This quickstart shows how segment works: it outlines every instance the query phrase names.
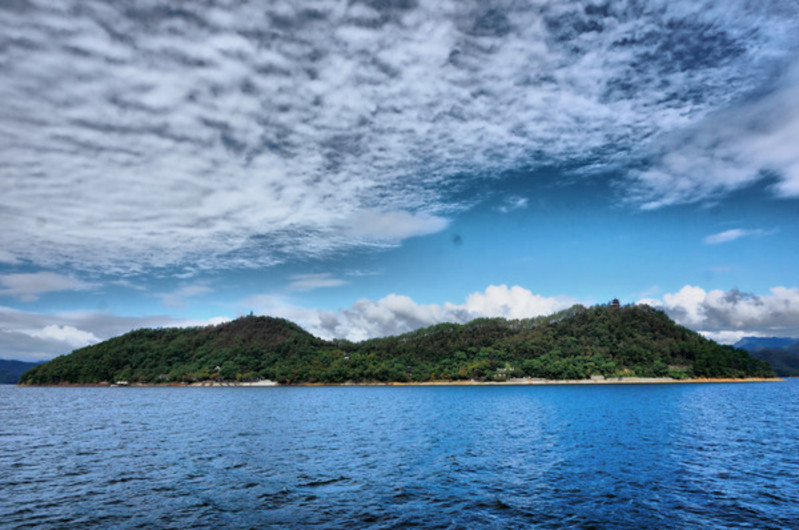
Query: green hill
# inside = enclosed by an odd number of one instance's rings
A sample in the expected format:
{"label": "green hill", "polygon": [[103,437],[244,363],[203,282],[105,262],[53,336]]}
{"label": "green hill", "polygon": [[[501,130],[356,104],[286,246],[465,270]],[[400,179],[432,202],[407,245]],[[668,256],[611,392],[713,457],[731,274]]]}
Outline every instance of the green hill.
{"label": "green hill", "polygon": [[578,306],[551,316],[524,320],[478,319],[466,324],[440,324],[402,335],[354,343],[342,340],[327,341],[314,337],[295,324],[282,319],[248,316],[222,325],[198,328],[142,329],[75,351],[28,371],[21,377],[21,384],[98,383],[120,381],[151,383],[182,383],[212,380],[223,381],[269,379],[284,383],[395,382],[475,379],[480,380],[500,380],[516,377],[536,377],[552,379],[586,379],[594,375],[686,378],[691,377],[773,377],[771,366],[750,356],[747,352],[728,346],[721,346],[671,321],[664,313],[646,306],[596,306],[589,308]]}

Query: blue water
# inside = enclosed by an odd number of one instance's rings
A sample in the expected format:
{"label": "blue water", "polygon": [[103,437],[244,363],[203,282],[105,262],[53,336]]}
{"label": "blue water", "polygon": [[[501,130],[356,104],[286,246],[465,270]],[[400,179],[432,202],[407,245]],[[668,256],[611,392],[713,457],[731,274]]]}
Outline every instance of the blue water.
{"label": "blue water", "polygon": [[512,527],[724,527],[799,528],[799,380],[781,383],[625,386],[206,388],[0,388],[0,527],[307,527],[442,527],[451,528]]}

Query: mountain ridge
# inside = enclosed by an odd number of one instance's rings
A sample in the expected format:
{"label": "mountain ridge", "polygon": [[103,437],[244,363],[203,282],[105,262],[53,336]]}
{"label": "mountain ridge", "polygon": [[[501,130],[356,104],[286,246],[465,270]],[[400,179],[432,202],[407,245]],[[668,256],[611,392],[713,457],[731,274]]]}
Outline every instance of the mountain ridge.
{"label": "mountain ridge", "polygon": [[732,345],[737,348],[743,349],[749,352],[757,351],[759,349],[786,349],[799,344],[799,338],[783,337],[762,337],[748,336],[742,338]]}
{"label": "mountain ridge", "polygon": [[4,359],[0,359],[0,384],[16,384],[24,373],[36,366],[43,363],[41,362],[34,362]]}
{"label": "mountain ridge", "polygon": [[647,306],[598,306],[576,306],[552,315],[522,320],[480,318],[465,324],[443,323],[395,336],[372,339],[357,343],[341,339],[328,341],[315,337],[294,323],[284,319],[249,315],[221,325],[192,328],[140,329],[70,353],[28,371],[21,377],[21,384],[94,384],[120,381],[155,384],[162,383],[182,384],[206,381],[249,381],[267,379],[283,383],[406,382],[455,381],[461,380],[498,381],[519,377],[555,379],[588,379],[593,376],[616,377],[720,377],[727,378],[770,377],[775,375],[767,363],[755,359],[743,350],[717,344],[673,322],[665,313]]}

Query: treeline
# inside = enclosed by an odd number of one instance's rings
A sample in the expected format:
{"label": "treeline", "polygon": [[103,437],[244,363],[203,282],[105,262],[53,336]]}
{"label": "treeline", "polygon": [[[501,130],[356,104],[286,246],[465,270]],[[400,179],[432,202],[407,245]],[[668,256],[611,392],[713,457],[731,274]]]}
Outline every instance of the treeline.
{"label": "treeline", "polygon": [[248,316],[222,325],[198,328],[141,329],[60,357],[23,374],[21,384],[96,383],[122,381],[148,383],[186,383],[206,381],[246,381],[269,379],[282,383],[411,382],[458,380],[502,380],[519,377],[558,379],[589,379],[592,375],[689,378],[694,377],[773,377],[769,364],[751,357],[746,351],[719,345],[671,321],[664,313],[646,306],[595,306],[591,308],[576,306],[551,316],[526,320],[478,319],[466,324],[440,324],[402,335],[354,343],[342,340],[327,341],[314,337],[295,324],[282,319]]}

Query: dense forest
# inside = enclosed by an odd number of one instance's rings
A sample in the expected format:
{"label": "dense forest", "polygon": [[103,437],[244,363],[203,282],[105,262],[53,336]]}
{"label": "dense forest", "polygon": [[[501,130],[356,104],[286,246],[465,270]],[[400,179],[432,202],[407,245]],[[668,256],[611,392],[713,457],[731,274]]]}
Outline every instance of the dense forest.
{"label": "dense forest", "polygon": [[408,382],[465,380],[498,381],[521,377],[556,379],[587,379],[594,375],[685,378],[702,377],[774,377],[770,366],[739,349],[720,345],[674,323],[664,313],[647,306],[600,305],[589,308],[579,306],[545,317],[524,320],[478,319],[466,324],[440,324],[401,335],[355,343],[343,340],[326,341],[313,336],[295,324],[278,318],[247,316],[225,324],[198,328],[142,329],[78,350],[32,369],[23,375],[20,384],[96,383],[122,381],[133,383],[188,383],[206,381],[249,381],[268,379],[283,383]]}

